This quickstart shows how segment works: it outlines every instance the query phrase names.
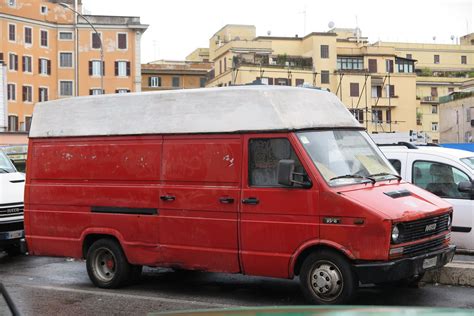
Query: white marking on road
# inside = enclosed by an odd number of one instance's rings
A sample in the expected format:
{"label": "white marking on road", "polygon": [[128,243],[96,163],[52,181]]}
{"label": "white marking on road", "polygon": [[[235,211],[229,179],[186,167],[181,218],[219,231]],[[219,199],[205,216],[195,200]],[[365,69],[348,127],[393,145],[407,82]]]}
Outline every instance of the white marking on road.
{"label": "white marking on road", "polygon": [[23,284],[19,286],[32,288],[37,289],[57,291],[77,293],[98,295],[114,297],[119,297],[133,299],[141,299],[157,301],[169,303],[188,304],[192,305],[209,307],[210,306],[224,308],[237,307],[241,305],[224,304],[186,300],[169,298],[159,297],[144,296],[131,294],[120,293],[116,292],[111,292],[96,290],[88,290],[68,288],[63,287],[49,286],[33,285]]}

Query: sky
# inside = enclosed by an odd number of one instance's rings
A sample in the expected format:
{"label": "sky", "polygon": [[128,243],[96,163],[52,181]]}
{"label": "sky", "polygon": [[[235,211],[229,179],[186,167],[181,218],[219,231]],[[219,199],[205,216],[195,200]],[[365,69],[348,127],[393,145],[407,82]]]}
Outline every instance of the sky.
{"label": "sky", "polygon": [[368,37],[370,42],[383,41],[392,41],[436,43],[453,43],[452,36],[457,37],[473,32],[474,0],[327,0],[323,1],[293,0],[288,1],[274,0],[270,1],[264,0],[217,1],[205,0],[173,0],[169,1],[151,0],[82,0],[85,14],[141,16],[141,23],[150,25],[142,39],[142,63],[160,59],[182,60],[197,47],[208,47],[210,37],[226,24],[248,24],[256,26],[257,35],[266,35],[270,31],[272,36],[302,36],[311,32],[323,32],[329,29],[328,25],[332,20],[336,27],[345,28],[360,27],[363,36]]}

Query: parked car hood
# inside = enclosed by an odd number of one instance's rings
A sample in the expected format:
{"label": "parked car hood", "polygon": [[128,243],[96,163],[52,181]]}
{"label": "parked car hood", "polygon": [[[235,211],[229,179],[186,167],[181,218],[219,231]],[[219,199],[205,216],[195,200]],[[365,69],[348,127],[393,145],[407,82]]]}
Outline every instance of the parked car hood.
{"label": "parked car hood", "polygon": [[16,172],[14,173],[0,173],[0,205],[4,204],[17,203],[23,203],[24,195],[25,178],[24,174]]}

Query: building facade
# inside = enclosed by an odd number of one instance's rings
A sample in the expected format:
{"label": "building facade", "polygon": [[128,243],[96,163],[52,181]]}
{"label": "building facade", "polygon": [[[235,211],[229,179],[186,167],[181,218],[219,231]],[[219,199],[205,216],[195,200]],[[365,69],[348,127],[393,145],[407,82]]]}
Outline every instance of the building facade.
{"label": "building facade", "polygon": [[256,36],[256,27],[249,25],[226,25],[211,37],[209,43],[209,57],[214,66],[207,86],[222,86],[251,83],[258,79],[261,83],[273,85],[310,85],[327,89],[336,94],[370,132],[418,131],[427,133],[435,143],[439,141],[439,125],[438,96],[458,90],[467,77],[474,75],[474,45],[439,45],[394,43],[379,42],[371,44],[363,37],[358,29],[333,29],[327,32],[314,32],[302,37],[294,37]]}
{"label": "building facade", "polygon": [[[29,130],[34,105],[38,102],[68,97],[108,93],[121,93],[141,90],[141,75],[140,46],[141,36],[148,26],[140,23],[140,17],[119,17],[113,16],[77,15],[73,11],[82,12],[82,6],[80,0],[57,1],[53,0],[1,0],[0,5],[0,30],[2,37],[0,44],[0,58],[7,66],[8,132],[14,133],[21,132],[26,133],[22,137],[26,141],[26,134]],[[5,143],[6,135],[0,135],[0,143]],[[89,23],[95,27],[96,33]],[[69,6],[64,7],[60,2]]]}
{"label": "building facade", "polygon": [[142,65],[142,91],[149,91],[170,90],[181,89],[202,88],[206,86],[208,73],[212,67],[211,63],[198,61],[173,61],[161,60]]}
{"label": "building facade", "polygon": [[474,92],[460,92],[451,94],[449,97],[445,97],[440,100],[440,141],[443,143],[474,143]]}

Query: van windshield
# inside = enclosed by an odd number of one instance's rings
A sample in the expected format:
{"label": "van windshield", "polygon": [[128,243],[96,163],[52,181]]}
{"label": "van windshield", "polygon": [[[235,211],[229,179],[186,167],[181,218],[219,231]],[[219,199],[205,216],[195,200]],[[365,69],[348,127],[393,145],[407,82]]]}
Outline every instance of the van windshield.
{"label": "van windshield", "polygon": [[297,133],[299,139],[312,159],[315,165],[330,186],[335,186],[359,183],[369,181],[373,182],[377,181],[394,179],[399,177],[397,173],[364,131],[346,130],[332,130],[330,131],[314,131]]}
{"label": "van windshield", "polygon": [[468,166],[473,170],[474,170],[474,157],[466,157],[468,158],[464,158],[460,159],[462,162]]}
{"label": "van windshield", "polygon": [[16,170],[13,164],[9,158],[0,150],[0,174],[3,173],[9,173],[16,172]]}

